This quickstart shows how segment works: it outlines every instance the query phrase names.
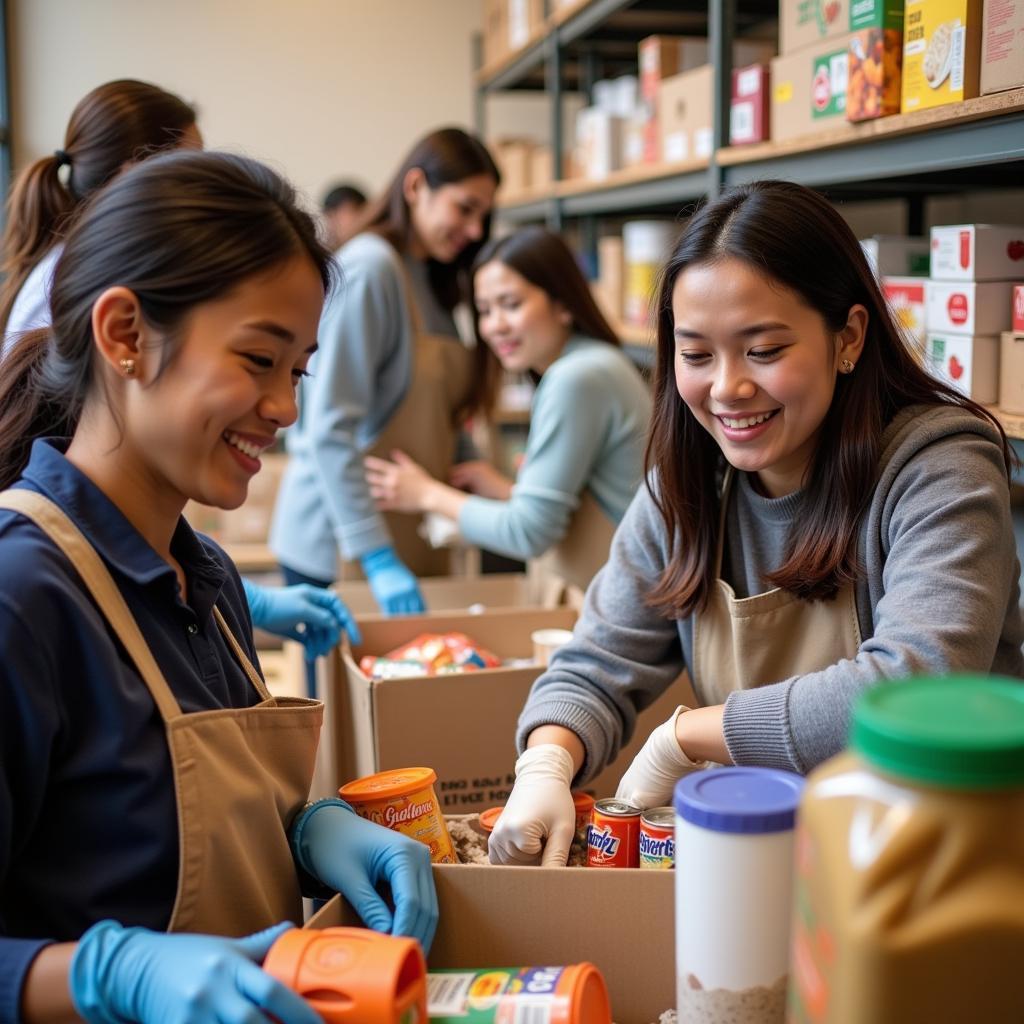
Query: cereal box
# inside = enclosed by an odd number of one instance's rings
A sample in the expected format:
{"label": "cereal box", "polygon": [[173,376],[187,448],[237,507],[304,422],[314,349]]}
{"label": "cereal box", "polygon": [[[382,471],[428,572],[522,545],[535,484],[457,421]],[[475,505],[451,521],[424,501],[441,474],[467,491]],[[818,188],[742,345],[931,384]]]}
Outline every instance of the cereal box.
{"label": "cereal box", "polygon": [[956,102],[979,96],[982,29],[982,0],[906,0],[905,16],[901,110],[905,113]]}
{"label": "cereal box", "polygon": [[901,104],[901,75],[903,55],[904,0],[852,0],[850,12],[850,28],[852,32],[850,43],[846,114],[850,121],[862,121],[899,113]]}

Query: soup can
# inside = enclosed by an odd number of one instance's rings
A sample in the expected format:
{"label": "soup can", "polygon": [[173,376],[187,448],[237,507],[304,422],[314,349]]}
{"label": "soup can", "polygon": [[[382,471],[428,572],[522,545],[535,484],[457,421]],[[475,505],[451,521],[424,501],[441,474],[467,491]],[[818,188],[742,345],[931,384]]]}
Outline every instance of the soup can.
{"label": "soup can", "polygon": [[641,816],[639,843],[639,867],[646,869],[673,869],[674,863],[675,809],[671,806],[647,809]]}
{"label": "soup can", "polygon": [[591,867],[637,867],[639,862],[639,838],[641,810],[622,800],[610,798],[596,801],[588,832],[588,853],[587,864]]}

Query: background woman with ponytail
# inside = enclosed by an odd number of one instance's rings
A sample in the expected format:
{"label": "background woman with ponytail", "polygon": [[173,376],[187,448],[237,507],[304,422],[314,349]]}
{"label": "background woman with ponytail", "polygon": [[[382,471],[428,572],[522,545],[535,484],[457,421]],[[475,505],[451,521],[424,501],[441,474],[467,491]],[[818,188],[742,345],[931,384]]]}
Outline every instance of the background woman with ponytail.
{"label": "background woman with ponytail", "polygon": [[[1,361],[11,353],[27,331],[51,324],[49,296],[55,268],[63,249],[63,238],[74,224],[87,200],[123,169],[158,152],[176,149],[201,149],[203,144],[192,105],[153,84],[129,79],[107,82],[86,95],[75,107],[67,128],[63,148],[27,167],[14,182],[7,206],[3,246],[4,283],[0,291],[0,318],[4,339],[0,362],[0,377],[6,372]],[[259,627],[303,643],[309,660],[325,653],[337,643],[342,629],[352,630],[351,616],[336,596],[308,586],[281,588],[260,587],[246,580],[245,585],[254,620]]]}
{"label": "background woman with ponytail", "polygon": [[[262,452],[296,416],[295,390],[312,352],[332,265],[289,185],[260,163],[227,155],[178,152],[155,157],[127,170],[95,197],[69,232],[50,292],[53,326],[25,336],[4,368],[0,388],[0,804],[0,1023],[44,1024],[82,1018],[94,1024],[116,1021],[315,1024],[319,1019],[301,999],[257,967],[286,919],[301,921],[300,881],[308,896],[341,890],[373,927],[431,941],[437,915],[428,847],[360,818],[336,798],[306,806],[322,715],[316,700],[270,698],[259,673],[241,580],[221,548],[194,534],[181,514],[188,499],[228,509],[242,504]],[[386,883],[394,911],[376,891]]]}

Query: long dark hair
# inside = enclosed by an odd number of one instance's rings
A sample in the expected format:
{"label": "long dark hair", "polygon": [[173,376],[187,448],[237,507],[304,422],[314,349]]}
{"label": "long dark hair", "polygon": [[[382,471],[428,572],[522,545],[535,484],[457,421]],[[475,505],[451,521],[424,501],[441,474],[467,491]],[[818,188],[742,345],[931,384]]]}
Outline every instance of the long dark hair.
{"label": "long dark hair", "polygon": [[[183,133],[196,124],[196,109],[180,98],[149,83],[127,79],[108,82],[92,90],[75,107],[67,127],[62,151],[36,160],[15,179],[8,201],[0,267],[5,279],[0,294],[0,328],[5,328],[16,298],[31,270],[70,227],[83,201],[114,177],[125,165],[150,153],[180,144]],[[60,181],[60,168],[66,162],[69,168],[65,185]]]}
{"label": "long dark hair", "polygon": [[5,360],[0,382],[0,490],[19,478],[36,437],[73,434],[85,400],[99,380],[91,321],[93,303],[107,289],[121,285],[136,294],[145,320],[167,338],[160,367],[165,368],[177,350],[179,328],[193,307],[222,297],[244,281],[300,255],[312,260],[327,292],[332,282],[333,262],[317,237],[314,220],[298,206],[295,190],[279,175],[257,161],[227,154],[180,151],[151,158],[124,172],[87,203],[70,234],[57,265],[51,293],[52,326],[29,333]]}
{"label": "long dark hair", "polygon": [[[490,153],[479,139],[458,128],[444,128],[431,132],[416,143],[383,193],[370,203],[355,231],[373,230],[380,234],[400,253],[407,253],[413,228],[404,190],[405,177],[412,168],[420,168],[431,190],[482,174],[492,177],[496,185],[500,183],[500,173]],[[479,250],[489,236],[491,219],[489,214],[484,220],[483,236],[479,242],[469,244],[451,264],[429,259],[427,265],[430,284],[440,306],[450,312],[461,302],[469,299],[467,273]]]}
{"label": "long dark hair", "polygon": [[[473,280],[483,266],[495,260],[510,268],[566,308],[572,317],[572,329],[577,333],[618,346],[621,342],[597,305],[590,288],[571,251],[561,238],[543,227],[535,226],[522,229],[508,236],[488,242],[478,254],[472,268]],[[467,412],[488,415],[493,411],[501,378],[501,363],[480,335],[479,320],[474,307],[474,323],[476,330],[474,389]]]}
{"label": "long dark hair", "polygon": [[657,306],[657,356],[654,415],[646,453],[647,484],[666,527],[670,564],[649,597],[650,604],[670,617],[683,617],[703,607],[712,584],[718,527],[719,497],[716,482],[724,461],[720,448],[679,397],[675,382],[672,295],[678,276],[690,266],[738,258],[771,281],[787,287],[821,315],[829,332],[836,335],[846,326],[851,306],[862,304],[868,311],[866,338],[854,372],[839,377],[804,484],[806,492],[804,522],[779,568],[765,580],[806,600],[826,600],[862,573],[857,551],[857,528],[876,484],[882,432],[898,411],[914,404],[957,405],[992,423],[1000,433],[1008,475],[1012,458],[1002,427],[986,410],[921,369],[894,321],[852,230],[824,197],[802,186],[782,181],[762,181],[730,190],[700,209],[689,223],[661,276]]}

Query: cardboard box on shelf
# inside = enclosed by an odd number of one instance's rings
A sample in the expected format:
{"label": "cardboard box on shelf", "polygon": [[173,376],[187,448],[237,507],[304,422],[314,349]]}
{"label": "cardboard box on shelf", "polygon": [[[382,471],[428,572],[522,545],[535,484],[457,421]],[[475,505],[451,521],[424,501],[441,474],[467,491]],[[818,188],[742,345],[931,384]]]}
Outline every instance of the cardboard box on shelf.
{"label": "cardboard box on shelf", "polygon": [[531,188],[542,188],[551,184],[554,180],[553,152],[550,146],[544,145],[537,145],[532,150],[529,162],[529,182]]}
{"label": "cardboard box on shelf", "polygon": [[[439,907],[439,924],[427,964],[433,969],[571,964],[586,961],[599,967],[607,983],[614,1020],[621,1024],[648,1024],[676,1005],[674,872],[668,871],[604,868],[497,867],[484,865],[433,865],[433,872]],[[357,914],[339,897],[333,898],[305,926],[319,928],[360,924]]]}
{"label": "cardboard box on shelf", "polygon": [[901,76],[903,53],[904,0],[851,0],[850,19],[851,32],[847,100],[847,117],[852,123],[900,113],[901,107]]}
{"label": "cardboard box on shelf", "polygon": [[530,187],[533,154],[535,149],[535,142],[527,139],[505,138],[488,141],[488,147],[495,159],[502,177],[501,186],[505,194],[514,194]]}
{"label": "cardboard box on shelf", "polygon": [[930,239],[926,237],[910,237],[890,235],[876,235],[860,241],[861,247],[870,266],[878,278],[891,276],[902,277],[927,276],[929,272]]}
{"label": "cardboard box on shelf", "polygon": [[929,332],[992,335],[1011,329],[1013,282],[956,282],[933,280],[929,283],[927,305],[927,326]]}
{"label": "cardboard box on shelf", "polygon": [[1001,336],[1001,347],[999,405],[1002,410],[1011,414],[1024,416],[1024,331],[1020,332],[1004,332]]}
{"label": "cardboard box on shelf", "polygon": [[543,28],[545,23],[544,8],[544,0],[506,0],[507,9],[508,47],[512,51],[525,47]]}
{"label": "cardboard box on shelf", "polygon": [[781,55],[788,55],[831,38],[835,38],[849,31],[849,0],[781,0],[779,11],[779,49]]}
{"label": "cardboard box on shelf", "polygon": [[983,17],[980,86],[982,95],[1024,86],[1024,0],[988,0],[984,7]]}
{"label": "cardboard box on shelf", "polygon": [[483,62],[485,67],[495,63],[505,56],[508,51],[508,33],[506,0],[484,0],[483,17]]}
{"label": "cardboard box on shelf", "polygon": [[997,401],[999,392],[999,372],[1000,340],[998,336],[974,336],[929,331],[927,338],[927,362],[930,371],[973,400],[982,404],[992,404]]}
{"label": "cardboard box on shelf", "polygon": [[771,63],[771,138],[778,141],[796,138],[825,129],[848,125],[845,117],[847,93],[847,77],[849,58],[849,33],[822,41],[797,53],[776,58]]}
{"label": "cardboard box on shelf", "polygon": [[[356,617],[363,641],[356,648],[340,647],[318,663],[318,685],[328,707],[317,795],[328,795],[343,782],[382,770],[424,764],[438,774],[437,793],[446,813],[467,813],[505,801],[513,781],[516,724],[531,687],[543,669],[538,664],[482,670],[461,674],[370,680],[357,667],[362,655],[382,655],[422,633],[461,632],[502,659],[530,659],[533,648],[530,634],[541,628],[572,628],[577,613],[569,608],[544,608],[494,609],[476,616],[449,613],[393,618],[378,616]],[[614,762],[585,787],[601,795],[611,795],[629,764],[652,730],[669,716],[677,705],[695,699],[684,676],[639,716],[636,733]]]}
{"label": "cardboard box on shelf", "polygon": [[746,67],[733,69],[732,76],[730,111],[730,145],[750,144],[767,141],[770,137],[770,66],[763,64],[755,64]]}
{"label": "cardboard box on shelf", "polygon": [[576,120],[576,158],[582,177],[592,180],[602,180],[622,166],[624,119],[597,107],[587,107],[578,112]]}
{"label": "cardboard box on shelf", "polygon": [[624,309],[624,258],[622,237],[617,235],[609,235],[599,239],[597,244],[598,266],[598,276],[596,284],[596,291],[601,308],[614,323],[622,320]]}
{"label": "cardboard box on shelf", "polygon": [[906,0],[905,15],[903,69],[901,95],[901,110],[905,113],[953,103],[979,96],[982,25],[982,0]]}
{"label": "cardboard box on shelf", "polygon": [[274,453],[261,456],[261,470],[251,479],[245,501],[238,509],[226,510],[189,501],[184,512],[185,517],[194,530],[208,535],[222,545],[264,545],[268,537],[278,490],[287,464],[287,455]]}
{"label": "cardboard box on shelf", "polygon": [[978,281],[1019,280],[1024,272],[1024,225],[963,224],[934,226],[931,230],[931,277],[940,280],[973,280]]}
{"label": "cardboard box on shelf", "polygon": [[713,69],[711,65],[704,66],[666,79],[659,86],[658,109],[662,159],[671,162],[709,158],[713,149],[712,120]]}
{"label": "cardboard box on shelf", "polygon": [[1012,331],[1017,332],[1024,333],[1024,284],[1019,284],[1014,286],[1012,313]]}
{"label": "cardboard box on shelf", "polygon": [[922,362],[927,334],[926,320],[927,308],[927,291],[930,283],[926,278],[901,276],[886,276],[881,279],[882,292],[888,302],[897,324],[912,345],[915,356]]}

